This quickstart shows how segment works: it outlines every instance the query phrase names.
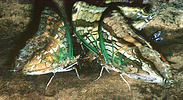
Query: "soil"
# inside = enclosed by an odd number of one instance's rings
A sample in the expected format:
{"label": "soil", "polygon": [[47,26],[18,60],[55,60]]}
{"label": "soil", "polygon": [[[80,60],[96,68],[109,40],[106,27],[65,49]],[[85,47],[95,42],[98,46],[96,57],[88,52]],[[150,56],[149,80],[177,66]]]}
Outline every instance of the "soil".
{"label": "soil", "polygon": [[[93,100],[97,99],[118,100],[183,100],[183,2],[180,0],[145,0],[144,3],[149,3],[153,4],[151,11],[153,12],[156,11],[157,15],[152,21],[148,23],[142,31],[145,35],[149,36],[158,31],[162,31],[161,38],[162,36],[164,41],[152,43],[153,47],[163,55],[170,63],[174,70],[172,70],[173,76],[174,76],[175,84],[170,85],[156,84],[148,83],[133,79],[124,76],[131,86],[131,91],[128,90],[128,86],[122,79],[119,74],[114,72],[110,74],[105,71],[102,76],[98,81],[92,81],[99,76],[99,72],[81,74],[81,78],[85,80],[79,80],[76,75],[75,71],[60,73],[56,73],[56,75],[50,84],[47,90],[45,90],[46,85],[50,78],[53,74],[40,75],[36,76],[28,76],[24,75],[20,72],[13,72],[12,70],[14,67],[14,61],[20,49],[25,45],[25,41],[32,37],[38,28],[40,12],[43,6],[34,3],[33,0],[1,0],[0,3],[0,70],[0,100],[64,100],[82,100]],[[54,0],[54,2],[58,3],[58,0]],[[61,1],[59,5],[64,5]],[[40,2],[45,4],[47,2]]]}

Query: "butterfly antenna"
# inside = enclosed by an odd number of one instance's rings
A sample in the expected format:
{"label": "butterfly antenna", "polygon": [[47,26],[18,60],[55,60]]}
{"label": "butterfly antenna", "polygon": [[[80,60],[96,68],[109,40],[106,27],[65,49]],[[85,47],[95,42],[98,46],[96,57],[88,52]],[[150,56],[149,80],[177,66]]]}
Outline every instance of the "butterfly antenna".
{"label": "butterfly antenna", "polygon": [[126,82],[129,88],[129,92],[131,89],[129,84],[123,76],[124,75],[120,74],[121,78]]}
{"label": "butterfly antenna", "polygon": [[47,90],[48,87],[55,75],[55,72],[52,77],[50,79],[46,86],[45,90]]}

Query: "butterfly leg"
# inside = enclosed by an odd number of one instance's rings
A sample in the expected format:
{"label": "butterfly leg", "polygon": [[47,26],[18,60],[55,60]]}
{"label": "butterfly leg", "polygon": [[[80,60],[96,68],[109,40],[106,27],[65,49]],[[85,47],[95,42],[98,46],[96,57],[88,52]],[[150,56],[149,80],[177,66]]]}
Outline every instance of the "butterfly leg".
{"label": "butterfly leg", "polygon": [[55,73],[53,73],[53,75],[50,79],[46,86],[45,90],[47,90],[48,87],[55,75]]}
{"label": "butterfly leg", "polygon": [[102,66],[100,73],[98,78],[93,81],[95,81],[99,80],[102,75],[104,67],[108,73],[111,74],[108,69],[104,66]]}
{"label": "butterfly leg", "polygon": [[84,52],[85,55],[86,53],[84,49],[83,43],[81,42],[80,44],[82,49]]}
{"label": "butterfly leg", "polygon": [[78,72],[76,67],[74,68],[76,73],[76,74],[79,79],[80,80],[84,80],[82,79],[81,79]]}
{"label": "butterfly leg", "polygon": [[77,62],[73,64],[68,67],[69,68],[73,69],[71,68],[72,66],[74,70],[75,70],[77,77],[81,80],[82,80],[79,75],[78,71],[76,67],[73,67],[74,65],[78,65],[78,62]]}
{"label": "butterfly leg", "polygon": [[129,90],[131,90],[130,86],[126,79],[124,78],[122,72],[120,75],[122,79],[126,82],[129,88]]}
{"label": "butterfly leg", "polygon": [[98,78],[93,81],[95,81],[99,80],[102,75],[102,74],[104,67],[102,67]]}

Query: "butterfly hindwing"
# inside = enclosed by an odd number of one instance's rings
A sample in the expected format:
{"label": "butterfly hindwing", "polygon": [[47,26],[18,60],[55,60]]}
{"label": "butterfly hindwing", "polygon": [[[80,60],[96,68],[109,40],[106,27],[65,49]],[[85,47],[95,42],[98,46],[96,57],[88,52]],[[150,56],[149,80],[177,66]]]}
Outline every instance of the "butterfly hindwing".
{"label": "butterfly hindwing", "polygon": [[[72,65],[77,63],[77,61],[76,61],[78,57],[73,57],[73,52],[72,41],[68,27],[65,21],[60,16],[50,9],[48,8],[44,8],[46,9],[42,11],[40,25],[38,31],[32,39],[31,38],[23,49],[21,49],[20,53],[16,62],[17,68],[22,68],[23,73],[26,74],[33,75],[37,75],[49,73],[54,72],[52,73],[67,71],[73,70],[73,69]],[[27,54],[29,57],[29,59],[27,59]],[[33,51],[30,54],[29,51]],[[39,45],[43,45],[42,47]]]}
{"label": "butterfly hindwing", "polygon": [[78,37],[82,44],[86,46],[89,50],[95,54],[99,55],[99,47],[98,38],[99,40],[98,33],[98,23],[104,10],[107,8],[105,7],[99,7],[92,5],[90,5],[84,2],[78,1],[80,2],[76,2],[73,7],[72,20],[73,22],[76,35]]}
{"label": "butterfly hindwing", "polygon": [[[167,80],[167,82],[171,82],[172,81],[171,76],[172,76],[170,72],[168,71],[170,68],[168,63],[162,60],[159,53],[151,47],[151,45],[137,34],[135,32],[129,25],[123,14],[118,9],[116,10],[112,10],[105,15],[104,14],[104,18],[101,21],[99,27],[99,34],[100,46],[105,60],[108,64],[106,68],[116,70],[121,73],[122,76],[124,74],[132,78],[138,79],[142,79],[144,81],[155,83],[162,83],[166,82],[163,80]],[[148,47],[144,46],[145,43]]]}

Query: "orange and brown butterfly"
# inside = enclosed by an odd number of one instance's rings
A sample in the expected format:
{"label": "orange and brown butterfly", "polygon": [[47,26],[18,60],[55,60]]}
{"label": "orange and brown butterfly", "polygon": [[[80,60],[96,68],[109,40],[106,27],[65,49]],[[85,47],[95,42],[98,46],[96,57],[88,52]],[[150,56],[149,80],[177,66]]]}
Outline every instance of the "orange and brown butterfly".
{"label": "orange and brown butterfly", "polygon": [[66,22],[62,19],[61,15],[56,14],[56,13],[47,7],[42,11],[41,18],[41,19],[38,31],[33,37],[29,40],[24,48],[20,50],[20,52],[15,63],[16,64],[16,68],[14,69],[22,70],[23,73],[27,75],[39,75],[43,74],[60,72],[69,71],[75,69],[74,65],[78,64],[77,60],[79,57],[79,55],[75,56],[73,56],[73,46],[71,36]]}

